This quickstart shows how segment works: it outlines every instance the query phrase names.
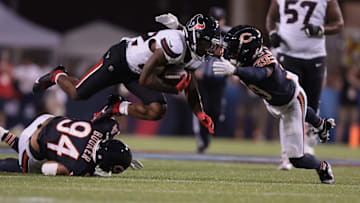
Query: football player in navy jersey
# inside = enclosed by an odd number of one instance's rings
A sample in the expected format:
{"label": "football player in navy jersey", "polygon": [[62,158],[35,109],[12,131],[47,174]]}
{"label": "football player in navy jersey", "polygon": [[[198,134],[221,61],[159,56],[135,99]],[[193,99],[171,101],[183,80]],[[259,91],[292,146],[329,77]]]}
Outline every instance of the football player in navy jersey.
{"label": "football player in navy jersey", "polygon": [[280,118],[280,128],[282,138],[280,143],[285,149],[291,163],[297,168],[314,169],[318,172],[320,179],[322,183],[333,184],[334,178],[330,164],[311,155],[304,152],[305,126],[305,121],[311,123],[314,127],[322,142],[328,141],[329,130],[335,126],[335,122],[333,118],[326,119],[322,119],[317,116],[312,108],[307,106],[307,98],[305,93],[298,82],[298,77],[294,74],[283,69],[272,54],[267,47],[263,46],[261,31],[251,26],[241,25],[233,28],[225,35],[223,47],[224,47],[224,57],[229,60],[215,61],[213,65],[213,70],[215,74],[222,75],[230,75],[234,74],[240,78],[243,84],[256,94],[263,98],[265,104],[269,112],[273,115]]}
{"label": "football player in navy jersey", "polygon": [[[119,43],[114,45],[105,53],[100,62],[88,71],[80,80],[69,76],[64,67],[59,66],[47,74],[36,80],[33,87],[33,92],[39,93],[56,84],[74,100],[82,100],[87,99],[100,90],[115,84],[123,83],[129,91],[139,98],[143,102],[135,103],[125,101],[121,98],[110,107],[113,114],[118,115],[131,115],[138,119],[151,120],[158,120],[162,118],[166,111],[166,101],[162,92],[178,94],[185,90],[186,98],[194,113],[205,127],[213,134],[214,125],[212,120],[204,111],[195,78],[191,76],[193,71],[200,65],[206,54],[214,52],[214,49],[219,42],[220,36],[219,26],[216,20],[198,13],[190,19],[183,30],[164,29],[157,32],[150,32],[137,37],[122,39]],[[184,74],[178,84],[174,85],[166,83],[161,76],[168,64],[174,64],[188,70],[188,74]],[[97,116],[108,112],[102,110]]]}
{"label": "football player in navy jersey", "polygon": [[[285,69],[295,73],[299,78],[299,83],[303,88],[308,97],[308,105],[318,113],[319,113],[320,98],[324,80],[326,77],[326,46],[325,39],[327,35],[336,34],[342,31],[344,26],[344,22],[338,0],[318,0],[314,1],[304,0],[271,0],[270,5],[266,19],[266,27],[269,34],[270,46],[276,49],[278,59]],[[305,151],[314,155],[314,147],[317,143],[317,137],[311,131],[307,131],[308,138],[305,147]],[[282,161],[278,169],[285,170],[290,170],[291,166],[284,152],[282,152]]]}
{"label": "football player in navy jersey", "polygon": [[120,133],[120,128],[119,124],[115,119],[109,118],[93,123],[85,120],[72,119],[61,116],[55,116],[48,114],[44,114],[39,116],[28,126],[22,132],[20,138],[18,138],[10,132],[1,127],[0,132],[1,140],[7,142],[10,147],[19,153],[19,159],[8,159],[0,161],[0,171],[4,171],[30,173],[42,173],[45,175],[67,175],[76,176],[97,175],[96,168],[100,169],[105,172],[114,173],[120,173],[127,169],[133,163],[137,169],[142,167],[141,162],[132,160],[132,154],[128,146],[120,141],[112,138]]}

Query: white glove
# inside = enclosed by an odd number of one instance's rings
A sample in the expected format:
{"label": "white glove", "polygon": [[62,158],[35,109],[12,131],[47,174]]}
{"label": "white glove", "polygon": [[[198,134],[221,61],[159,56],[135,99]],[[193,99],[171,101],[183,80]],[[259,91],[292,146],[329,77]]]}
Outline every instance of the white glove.
{"label": "white glove", "polygon": [[130,167],[135,170],[136,169],[140,169],[144,167],[144,165],[138,160],[133,159],[131,162]]}
{"label": "white glove", "polygon": [[[2,139],[2,138],[5,134],[9,132],[9,130],[7,130],[0,126],[0,139]],[[4,137],[4,139],[5,139],[5,138]]]}
{"label": "white glove", "polygon": [[221,61],[214,61],[213,66],[213,71],[215,75],[231,75],[235,73],[236,67],[230,63],[231,62],[227,60],[223,58],[222,57]]}
{"label": "white glove", "polygon": [[178,18],[174,15],[170,13],[166,14],[163,14],[155,17],[155,21],[160,23],[171,29],[177,29],[179,25],[179,23]]}

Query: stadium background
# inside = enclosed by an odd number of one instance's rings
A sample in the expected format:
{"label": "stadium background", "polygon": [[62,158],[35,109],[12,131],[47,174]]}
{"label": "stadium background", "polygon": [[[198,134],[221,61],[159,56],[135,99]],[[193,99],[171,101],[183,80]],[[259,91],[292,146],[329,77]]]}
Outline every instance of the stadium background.
{"label": "stadium background", "polygon": [[[218,6],[226,9],[228,13],[228,25],[247,24],[254,25],[262,30],[267,42],[267,34],[265,30],[265,18],[270,0],[222,0],[192,1],[188,0],[178,1],[156,0],[150,1],[48,1],[2,0],[0,6],[13,15],[22,22],[47,34],[42,38],[32,40],[40,43],[38,45],[30,42],[21,44],[21,40],[5,42],[9,34],[17,37],[19,33],[5,32],[18,23],[12,22],[3,22],[0,35],[0,50],[9,52],[9,61],[13,66],[15,70],[24,63],[24,59],[30,60],[40,68],[39,73],[54,67],[59,63],[66,65],[74,75],[80,76],[86,69],[95,64],[108,47],[117,42],[124,36],[133,36],[137,34],[164,28],[154,21],[154,17],[160,14],[170,12],[178,16],[180,21],[184,22],[192,15],[199,12],[206,13],[212,6]],[[321,116],[337,118],[341,104],[340,100],[342,79],[342,66],[350,66],[355,65],[359,70],[360,50],[360,12],[360,2],[355,0],[339,0],[345,20],[345,30],[341,34],[327,37],[328,59],[328,81],[322,95]],[[226,91],[226,109],[223,115],[224,121],[218,126],[216,137],[231,137],[243,139],[270,140],[278,140],[276,121],[267,114],[260,100],[247,92],[244,88],[239,87],[229,82]],[[103,106],[106,96],[115,89],[126,95],[126,90],[120,87],[114,87],[101,92],[88,101],[82,102],[73,102],[55,88],[41,98],[34,98],[27,92],[18,92],[7,97],[0,93],[2,110],[0,124],[20,130],[22,126],[26,125],[39,107],[47,107],[55,113],[61,113],[82,118],[90,118],[93,112]],[[140,135],[192,135],[192,114],[183,99],[168,94],[169,106],[165,119],[155,122],[142,121],[131,118],[123,118],[122,127],[124,133]],[[348,142],[349,128],[346,128],[343,138],[337,142]],[[46,36],[50,38],[49,44],[42,44]],[[259,119],[264,119],[265,125],[259,126]],[[335,142],[335,132],[332,131],[331,141]],[[33,110],[27,108],[29,103],[34,106]],[[358,99],[358,88],[355,92],[356,102]],[[131,101],[137,99],[127,95]],[[22,33],[25,39],[29,33]],[[21,86],[21,80],[14,84]],[[30,118],[25,120],[24,113]],[[345,124],[350,127],[350,122]],[[358,135],[358,131],[353,131]]]}

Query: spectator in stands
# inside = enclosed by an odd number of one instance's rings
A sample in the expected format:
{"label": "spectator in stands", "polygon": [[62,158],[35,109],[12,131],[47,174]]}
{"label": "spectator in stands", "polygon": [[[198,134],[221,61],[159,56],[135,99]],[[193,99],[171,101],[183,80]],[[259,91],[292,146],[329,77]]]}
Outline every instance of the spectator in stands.
{"label": "spectator in stands", "polygon": [[24,127],[32,120],[36,113],[36,106],[41,102],[41,98],[38,96],[35,97],[32,92],[32,87],[35,80],[40,77],[42,73],[39,66],[33,62],[33,60],[29,57],[25,56],[22,63],[15,67],[14,73],[14,77],[18,84],[19,89],[21,93],[20,107],[19,120]]}
{"label": "spectator in stands", "polygon": [[0,51],[0,104],[1,124],[10,128],[16,123],[16,116],[18,112],[18,103],[16,100],[19,95],[15,87],[13,73],[14,66],[11,64],[9,56],[9,51],[5,49]]}

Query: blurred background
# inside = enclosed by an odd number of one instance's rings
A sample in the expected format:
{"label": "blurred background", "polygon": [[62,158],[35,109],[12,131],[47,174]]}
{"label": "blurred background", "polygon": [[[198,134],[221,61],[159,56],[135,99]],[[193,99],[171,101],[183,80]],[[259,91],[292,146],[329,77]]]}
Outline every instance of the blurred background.
{"label": "blurred background", "polygon": [[[160,14],[171,12],[183,23],[191,16],[197,13],[208,14],[212,7],[218,7],[225,10],[226,25],[250,24],[259,28],[264,34],[266,44],[268,34],[265,30],[265,20],[270,0],[190,0],[172,1],[168,0],[96,1],[50,1],[0,0],[0,125],[15,130],[20,130],[29,123],[37,112],[47,110],[54,114],[72,116],[83,119],[90,119],[93,113],[104,105],[109,94],[115,91],[125,96],[131,101],[138,100],[122,86],[112,87],[97,94],[87,101],[79,102],[72,101],[55,86],[41,96],[35,96],[31,93],[32,85],[36,78],[60,64],[65,65],[71,74],[79,77],[98,61],[110,46],[119,42],[122,37],[132,37],[142,33],[165,28],[154,21],[154,17]],[[339,125],[331,133],[331,143],[349,144],[353,147],[357,147],[359,142],[360,69],[360,0],[339,0],[345,22],[345,30],[339,35],[327,36],[328,62],[328,77],[322,95],[320,113],[322,117],[334,117]],[[261,100],[239,85],[238,81],[227,77],[224,81],[224,95],[219,106],[220,116],[214,137],[225,137],[237,139],[262,140],[278,140],[277,121],[268,114]],[[145,136],[177,135],[194,136],[193,116],[182,95],[167,95],[168,109],[165,118],[160,121],[143,121],[124,116],[121,121],[123,133]],[[200,72],[197,77],[202,77]]]}

